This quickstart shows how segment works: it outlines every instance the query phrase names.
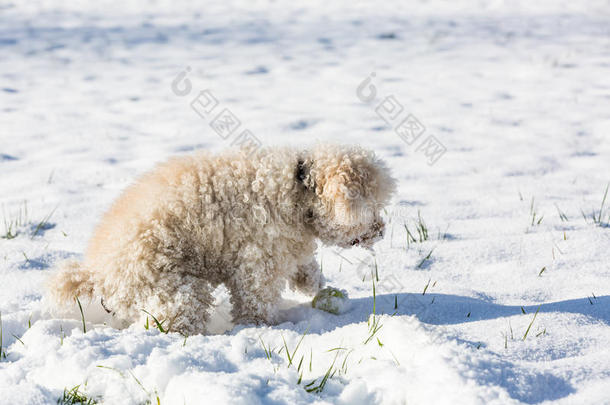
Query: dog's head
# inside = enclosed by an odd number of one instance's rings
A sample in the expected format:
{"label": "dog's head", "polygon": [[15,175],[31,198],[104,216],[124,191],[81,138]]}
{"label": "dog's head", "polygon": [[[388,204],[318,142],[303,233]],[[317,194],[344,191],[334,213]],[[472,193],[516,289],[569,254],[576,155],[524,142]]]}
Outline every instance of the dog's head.
{"label": "dog's head", "polygon": [[297,181],[301,183],[305,190],[305,218],[308,225],[323,243],[345,247],[358,246],[369,248],[378,240],[383,237],[385,225],[379,213],[388,202],[395,189],[395,183],[383,161],[377,158],[373,152],[354,146],[319,145],[301,157],[297,165],[296,173]]}

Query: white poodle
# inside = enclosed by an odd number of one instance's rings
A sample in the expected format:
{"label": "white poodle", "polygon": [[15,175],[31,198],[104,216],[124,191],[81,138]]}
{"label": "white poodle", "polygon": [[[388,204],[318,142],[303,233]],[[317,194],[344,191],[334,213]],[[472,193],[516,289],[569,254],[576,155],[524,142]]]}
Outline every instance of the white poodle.
{"label": "white poodle", "polygon": [[91,239],[83,263],[69,262],[50,280],[50,292],[57,303],[73,302],[74,297],[100,297],[105,309],[126,322],[142,321],[147,316],[144,310],[153,315],[168,329],[189,335],[205,332],[213,301],[212,292],[222,282],[231,293],[232,315],[235,323],[273,323],[276,319],[278,303],[288,280],[290,288],[315,296],[323,284],[323,278],[315,257],[317,239],[328,245],[369,247],[383,235],[384,227],[379,212],[387,203],[396,185],[384,163],[371,152],[355,146],[318,145],[310,150],[300,151],[287,148],[267,148],[250,154],[236,149],[216,156],[202,151],[185,157],[176,157],[158,166],[127,189],[104,216]]}

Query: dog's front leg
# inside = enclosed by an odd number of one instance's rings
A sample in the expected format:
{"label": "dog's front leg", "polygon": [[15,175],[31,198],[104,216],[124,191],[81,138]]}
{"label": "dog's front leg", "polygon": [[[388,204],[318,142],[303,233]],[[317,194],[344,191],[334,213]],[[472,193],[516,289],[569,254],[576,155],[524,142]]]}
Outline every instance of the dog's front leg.
{"label": "dog's front leg", "polygon": [[299,265],[297,271],[289,281],[290,288],[311,296],[315,296],[324,284],[324,277],[316,260],[312,257],[311,261],[303,265]]}
{"label": "dog's front leg", "polygon": [[254,261],[246,261],[225,284],[229,290],[231,297],[233,323],[239,323],[272,324],[276,322],[282,290],[285,286],[285,280],[280,277],[272,260],[258,260]]}

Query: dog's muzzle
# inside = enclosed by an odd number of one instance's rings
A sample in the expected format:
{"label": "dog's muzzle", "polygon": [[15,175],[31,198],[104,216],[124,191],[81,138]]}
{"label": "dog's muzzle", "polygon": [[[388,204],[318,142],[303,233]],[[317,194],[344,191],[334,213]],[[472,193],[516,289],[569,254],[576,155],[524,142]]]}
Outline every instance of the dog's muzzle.
{"label": "dog's muzzle", "polygon": [[113,315],[114,316],[115,314],[111,309],[107,308],[107,307],[104,301],[104,299],[102,296],[100,303],[101,301],[101,305],[106,312]]}

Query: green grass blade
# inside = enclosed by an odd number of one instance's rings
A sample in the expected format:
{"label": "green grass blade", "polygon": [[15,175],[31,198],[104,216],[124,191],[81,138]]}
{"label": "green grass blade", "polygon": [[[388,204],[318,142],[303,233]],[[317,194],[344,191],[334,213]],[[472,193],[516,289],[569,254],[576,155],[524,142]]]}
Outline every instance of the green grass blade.
{"label": "green grass blade", "polygon": [[534,315],[532,320],[528,326],[528,327],[522,339],[524,341],[525,341],[529,332],[531,328],[541,307],[541,304],[536,311]]}
{"label": "green grass blade", "polygon": [[84,315],[83,311],[82,306],[78,297],[76,295],[75,298],[78,305],[80,311],[83,327],[83,333],[86,333],[86,324]]}

